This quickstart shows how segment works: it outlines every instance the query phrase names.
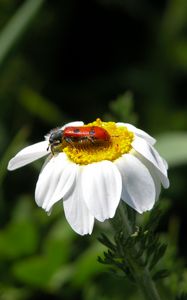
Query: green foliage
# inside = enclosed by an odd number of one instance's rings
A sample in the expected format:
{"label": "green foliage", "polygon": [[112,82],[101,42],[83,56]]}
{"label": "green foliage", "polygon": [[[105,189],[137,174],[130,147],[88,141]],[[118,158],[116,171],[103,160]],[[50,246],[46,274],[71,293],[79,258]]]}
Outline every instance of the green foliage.
{"label": "green foliage", "polygon": [[[144,300],[131,282],[123,278],[124,272],[133,281],[127,260],[141,258],[140,270],[144,264],[148,266],[161,294],[163,300],[185,300],[187,291],[187,276],[186,261],[187,257],[186,234],[186,182],[187,140],[186,136],[187,122],[186,92],[187,70],[187,0],[151,1],[136,1],[108,0],[84,1],[2,0],[0,4],[0,184],[0,299],[7,300],[56,299],[107,300]],[[134,229],[133,234],[126,239],[119,233],[113,240],[106,221],[103,227],[97,222],[93,236],[78,237],[67,224],[60,202],[49,218],[34,202],[34,189],[42,161],[10,174],[6,169],[9,159],[24,146],[38,141],[53,127],[63,125],[66,121],[81,120],[90,122],[98,117],[108,120],[132,123],[157,137],[157,149],[169,163],[169,173],[171,187],[158,202],[163,216],[145,214],[138,216],[129,208],[128,214]],[[141,248],[126,259],[126,253],[134,244]],[[105,246],[96,240],[101,230],[105,233],[100,237]],[[108,263],[116,272],[108,274]],[[117,247],[121,242],[124,247],[120,253]],[[106,247],[110,250],[103,257],[102,253]],[[102,262],[107,264],[100,264],[95,260],[99,256]],[[155,234],[160,238],[155,240]]]}
{"label": "green foliage", "polygon": [[[14,281],[24,284],[27,289],[17,290],[15,288],[15,299],[23,299],[26,294],[30,295],[29,291],[37,289],[47,291],[54,294],[58,294],[64,285],[71,282],[75,290],[81,288],[104,269],[96,261],[98,253],[102,253],[103,247],[99,244],[95,242],[87,248],[82,249],[81,253],[77,254],[74,260],[72,260],[74,250],[77,238],[75,234],[70,228],[66,221],[61,218],[61,210],[57,210],[51,220],[47,218],[48,222],[43,223],[41,216],[35,215],[35,210],[29,197],[24,196],[18,203],[13,215],[11,223],[0,232],[0,259],[3,264],[1,268],[6,268],[6,276],[1,277],[1,290],[6,289],[9,295],[9,288],[12,296],[14,292],[8,284],[7,279],[9,276],[14,278]],[[7,269],[7,263],[9,266]]]}
{"label": "green foliage", "polygon": [[60,111],[56,106],[55,104],[51,103],[51,102],[35,92],[34,91],[27,88],[25,88],[21,90],[21,91],[19,99],[20,104],[25,108],[27,112],[36,117],[36,116],[45,122],[50,123],[53,127],[57,123],[61,124],[60,123],[62,119],[64,119],[63,115]]}
{"label": "green foliage", "polygon": [[118,231],[114,237],[114,242],[110,241],[107,236],[103,234],[99,239],[101,243],[108,247],[108,251],[104,253],[104,258],[99,257],[99,262],[110,265],[114,267],[117,272],[119,269],[124,272],[127,277],[131,280],[135,281],[134,275],[135,271],[133,265],[136,264],[140,273],[140,275],[145,267],[152,272],[152,278],[155,280],[168,276],[168,270],[157,270],[155,273],[155,267],[158,263],[165,253],[166,249],[166,245],[160,242],[158,236],[155,236],[155,228],[159,221],[160,212],[158,209],[154,209],[154,212],[152,212],[148,221],[143,227],[138,227],[132,234],[125,236],[123,229],[119,227]]}
{"label": "green foliage", "polygon": [[29,133],[29,129],[25,127],[23,128],[21,128],[16,135],[9,146],[4,154],[1,159],[1,164],[0,181],[0,185],[2,184],[3,180],[6,175],[7,169],[7,162],[14,154],[16,152],[19,150],[19,147],[24,147],[26,143],[26,139],[27,139]]}
{"label": "green foliage", "polygon": [[176,297],[176,300],[186,300],[187,298],[187,294],[184,293],[182,294],[181,295]]}
{"label": "green foliage", "polygon": [[187,162],[187,134],[184,132],[172,132],[168,133],[165,133],[157,137],[158,141],[158,142],[156,146],[158,150],[166,159],[169,164],[169,166],[174,167],[180,165],[186,164]]}
{"label": "green foliage", "polygon": [[28,220],[21,220],[19,221],[12,221],[12,222],[8,224],[7,228],[0,232],[0,256],[5,259],[9,260],[10,259],[16,259],[23,256],[24,255],[29,255],[33,253],[36,249],[38,235],[37,237],[37,229],[33,223],[29,223]]}
{"label": "green foliage", "polygon": [[104,117],[105,119],[110,121],[111,119],[117,122],[124,122],[124,120],[128,123],[136,124],[137,120],[137,116],[134,112],[134,107],[133,96],[131,92],[127,92],[122,95],[119,96],[115,101],[111,101],[109,105],[109,110],[110,108],[111,113],[106,114]]}
{"label": "green foliage", "polygon": [[27,0],[17,11],[16,13],[8,23],[7,25],[1,33],[0,36],[0,42],[1,46],[0,51],[0,64],[2,64],[8,53],[14,46],[17,41],[23,33],[27,28],[27,27],[32,20],[32,19],[38,11],[39,10],[41,5],[43,4],[44,0]]}
{"label": "green foliage", "polygon": [[124,234],[124,228],[119,226],[120,221],[117,225],[119,227],[118,232],[114,235],[113,239],[104,234],[100,236],[99,241],[107,247],[107,251],[105,250],[102,257],[97,258],[100,263],[110,267],[111,272],[121,277],[126,276],[130,282],[134,283],[136,279],[135,275],[141,278],[145,267],[150,271],[153,280],[157,282],[157,284],[162,282],[161,294],[161,298],[166,299],[170,296],[172,300],[175,295],[177,295],[186,293],[186,278],[187,271],[182,260],[179,259],[176,249],[176,244],[170,242],[166,247],[167,237],[160,235],[157,232],[158,227],[163,217],[164,209],[161,212],[156,205],[149,216],[149,218],[145,218],[144,224],[139,226],[140,227],[133,226],[134,229],[132,234],[128,235]]}

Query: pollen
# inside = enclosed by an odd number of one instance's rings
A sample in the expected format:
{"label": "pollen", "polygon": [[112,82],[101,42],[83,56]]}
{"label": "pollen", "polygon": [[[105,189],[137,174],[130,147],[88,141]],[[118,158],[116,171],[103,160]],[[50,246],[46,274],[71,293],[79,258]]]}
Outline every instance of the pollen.
{"label": "pollen", "polygon": [[105,140],[97,142],[97,141],[92,142],[89,140],[80,142],[66,143],[67,142],[62,143],[62,150],[72,162],[81,165],[86,165],[94,162],[98,162],[104,160],[114,161],[126,153],[129,153],[132,148],[131,144],[134,138],[134,134],[125,127],[121,126],[117,126],[115,122],[104,122],[99,119],[91,123],[84,125],[85,126],[98,126],[105,129],[109,133],[110,139],[106,141]]}

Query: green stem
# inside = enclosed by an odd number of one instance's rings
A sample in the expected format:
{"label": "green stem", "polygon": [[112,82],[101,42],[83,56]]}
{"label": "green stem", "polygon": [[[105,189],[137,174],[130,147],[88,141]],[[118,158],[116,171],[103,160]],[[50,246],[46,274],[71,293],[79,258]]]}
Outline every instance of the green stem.
{"label": "green stem", "polygon": [[0,66],[4,60],[6,56],[17,41],[27,28],[30,23],[44,2],[44,0],[26,0],[16,12],[15,14],[1,32],[0,35]]}
{"label": "green stem", "polygon": [[[138,253],[140,249],[138,245],[136,245],[136,246],[133,253],[131,251],[126,259],[128,260],[128,264],[136,283],[140,289],[146,300],[159,300],[161,299],[156,288],[155,284],[152,279],[150,272],[146,266],[142,268],[142,260],[141,258],[135,259],[132,257],[136,257],[136,253]],[[132,234],[133,234],[133,229],[127,215],[127,212],[124,204],[122,200],[121,202],[116,213],[116,214],[115,218],[111,220],[112,227],[113,227],[115,232],[119,232],[119,227],[127,237],[128,236]]]}

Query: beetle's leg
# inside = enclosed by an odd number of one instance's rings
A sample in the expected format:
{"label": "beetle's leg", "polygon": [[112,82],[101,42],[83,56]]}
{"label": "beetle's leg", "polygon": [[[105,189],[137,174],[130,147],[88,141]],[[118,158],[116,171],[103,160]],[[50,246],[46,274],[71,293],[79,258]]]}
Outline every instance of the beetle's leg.
{"label": "beetle's leg", "polygon": [[55,152],[60,152],[58,151],[59,150],[55,151],[56,149],[54,148],[57,148],[61,143],[61,141],[57,141],[59,140],[55,141],[47,147],[49,148],[50,146],[52,155],[55,155]]}
{"label": "beetle's leg", "polygon": [[88,136],[85,138],[93,144],[95,143],[95,141],[94,137],[90,136]]}
{"label": "beetle's leg", "polygon": [[74,145],[72,139],[73,138],[65,137],[64,136],[64,140],[73,147],[74,147]]}

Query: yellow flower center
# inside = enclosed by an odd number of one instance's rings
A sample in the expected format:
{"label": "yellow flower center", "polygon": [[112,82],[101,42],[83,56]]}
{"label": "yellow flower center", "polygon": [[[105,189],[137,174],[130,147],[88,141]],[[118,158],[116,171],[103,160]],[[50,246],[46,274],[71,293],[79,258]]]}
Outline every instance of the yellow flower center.
{"label": "yellow flower center", "polygon": [[104,160],[108,160],[113,161],[120,157],[124,154],[129,152],[132,148],[131,144],[135,135],[125,127],[121,126],[116,126],[116,122],[103,122],[99,119],[91,123],[84,125],[85,127],[96,126],[100,127],[104,129],[109,133],[110,137],[109,141],[103,140],[91,142],[89,139],[85,141],[81,142],[77,142],[67,143],[65,140],[62,144],[62,150],[68,157],[72,161],[77,164],[82,165],[86,165],[94,162],[98,162]]}

